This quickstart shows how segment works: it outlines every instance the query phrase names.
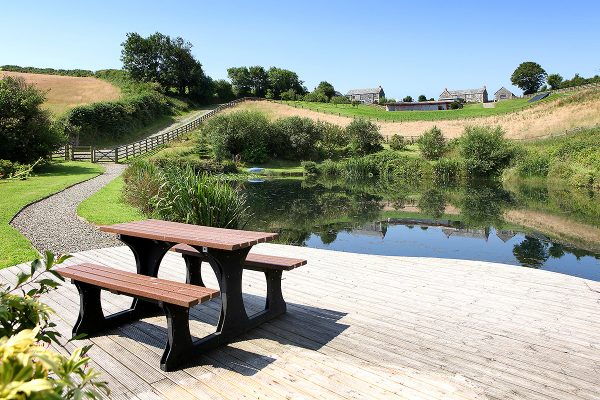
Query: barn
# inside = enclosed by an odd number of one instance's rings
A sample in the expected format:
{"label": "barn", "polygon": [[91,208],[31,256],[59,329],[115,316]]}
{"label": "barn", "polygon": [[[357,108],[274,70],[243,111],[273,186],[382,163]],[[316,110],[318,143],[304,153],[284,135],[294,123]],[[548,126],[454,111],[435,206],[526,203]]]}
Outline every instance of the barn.
{"label": "barn", "polygon": [[348,91],[346,95],[350,101],[358,101],[366,104],[370,104],[377,103],[380,99],[385,97],[384,89],[379,85],[377,88],[359,89],[355,89]]}
{"label": "barn", "polygon": [[386,111],[428,111],[447,110],[451,108],[450,105],[455,101],[447,100],[441,101],[435,101],[413,102],[404,102],[390,103],[386,104]]}
{"label": "barn", "polygon": [[494,95],[495,101],[499,101],[511,99],[516,98],[516,96],[510,91],[504,87],[501,87]]}
{"label": "barn", "polygon": [[479,102],[488,102],[488,94],[485,85],[481,88],[472,89],[454,90],[448,90],[447,88],[441,93],[439,97],[439,101],[450,100],[461,100],[468,103]]}

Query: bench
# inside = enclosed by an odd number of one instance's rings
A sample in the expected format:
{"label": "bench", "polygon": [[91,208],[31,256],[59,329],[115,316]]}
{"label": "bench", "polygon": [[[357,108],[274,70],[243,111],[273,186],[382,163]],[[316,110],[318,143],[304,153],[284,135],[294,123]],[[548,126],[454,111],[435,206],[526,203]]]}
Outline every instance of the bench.
{"label": "bench", "polygon": [[218,296],[220,291],[200,286],[192,285],[138,274],[89,263],[85,263],[61,268],[56,270],[60,275],[71,280],[76,286],[80,295],[80,310],[78,318],[73,329],[73,336],[84,334],[91,335],[98,332],[144,316],[137,312],[134,306],[130,309],[105,317],[101,305],[101,290],[106,290],[116,294],[129,296],[141,301],[158,303],[166,315],[168,328],[168,339],[160,363],[161,369],[165,371],[171,370],[185,360],[192,345],[192,341],[189,326],[189,308]]}
{"label": "bench", "polygon": [[[267,292],[265,310],[270,310],[271,314],[281,314],[286,312],[286,305],[281,292],[281,280],[283,271],[289,271],[306,264],[307,260],[284,257],[250,253],[245,257],[243,268],[245,269],[264,272],[267,284]],[[186,283],[201,286],[205,286],[201,274],[201,267],[202,261],[208,262],[212,267],[218,280],[220,281],[219,270],[212,265],[209,258],[204,254],[193,247],[185,244],[179,244],[172,247],[170,250],[181,254],[185,261],[187,271],[186,278]]]}

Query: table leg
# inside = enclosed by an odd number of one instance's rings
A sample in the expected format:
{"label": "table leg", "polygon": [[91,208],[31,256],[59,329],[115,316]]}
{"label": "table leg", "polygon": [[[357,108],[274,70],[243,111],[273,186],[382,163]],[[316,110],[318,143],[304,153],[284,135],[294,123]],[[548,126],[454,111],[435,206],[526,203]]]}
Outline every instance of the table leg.
{"label": "table leg", "polygon": [[[166,253],[174,244],[172,243],[124,235],[118,235],[119,239],[131,249],[135,257],[137,273],[148,276],[157,277],[161,261]],[[131,309],[136,318],[141,318],[149,316],[153,316],[162,313],[161,309],[157,304],[139,299],[134,299],[132,303]]]}

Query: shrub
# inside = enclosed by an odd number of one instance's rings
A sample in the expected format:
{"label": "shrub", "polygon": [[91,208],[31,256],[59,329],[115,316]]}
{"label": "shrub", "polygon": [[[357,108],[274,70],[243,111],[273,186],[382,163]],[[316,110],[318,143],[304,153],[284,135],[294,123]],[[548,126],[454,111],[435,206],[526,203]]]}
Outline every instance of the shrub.
{"label": "shrub", "polygon": [[236,165],[233,161],[228,160],[224,160],[220,162],[212,159],[198,159],[194,157],[188,157],[177,155],[173,156],[154,157],[150,161],[161,168],[166,168],[174,166],[183,167],[190,165],[196,172],[204,172],[212,174],[231,173],[239,172]]}
{"label": "shrub", "polygon": [[259,112],[243,111],[239,111],[228,114],[220,115],[208,120],[207,124],[202,129],[201,136],[205,134],[211,144],[214,155],[218,161],[230,159],[239,154],[243,161],[260,163],[265,161],[268,157],[267,149],[268,143],[269,122],[265,116]]}
{"label": "shrub", "polygon": [[106,383],[99,380],[97,372],[87,366],[90,360],[85,355],[91,346],[76,349],[70,357],[59,354],[40,345],[39,341],[47,342],[57,341],[58,332],[54,331],[55,324],[49,322],[49,316],[52,311],[48,306],[38,301],[40,296],[56,288],[60,283],[43,275],[51,275],[60,280],[64,279],[52,269],[55,265],[63,263],[69,256],[55,257],[51,252],[45,252],[45,258],[33,261],[29,270],[17,273],[17,284],[13,287],[3,285],[0,291],[0,399],[83,399],[101,399],[110,393]]}
{"label": "shrub", "polygon": [[404,137],[400,135],[396,134],[394,134],[389,140],[389,145],[392,150],[396,150],[397,151],[402,150],[406,147],[406,143]]}
{"label": "shrub", "polygon": [[245,196],[237,192],[229,183],[203,173],[196,173],[192,167],[171,167],[160,170],[159,176],[160,186],[159,191],[152,201],[155,208],[154,215],[161,219],[185,223],[225,228],[242,228],[247,220],[247,209]]}
{"label": "shrub", "polygon": [[329,100],[327,96],[323,93],[318,91],[308,93],[303,97],[303,101],[310,102],[314,102],[327,103]]}
{"label": "shrub", "polygon": [[446,149],[446,141],[440,129],[434,126],[423,134],[417,141],[419,148],[424,158],[428,160],[435,160],[440,158],[444,153]]}
{"label": "shrub", "polygon": [[115,101],[99,102],[76,107],[67,112],[61,119],[61,124],[77,127],[76,133],[68,138],[75,145],[84,144],[88,145],[101,144],[110,141],[117,141],[122,137],[129,134],[133,131],[149,125],[158,118],[171,113],[171,106],[166,97],[156,92],[150,91],[128,96],[123,99]]}
{"label": "shrub", "polygon": [[319,135],[320,139],[318,145],[325,153],[327,157],[332,157],[335,155],[336,151],[348,145],[350,142],[349,138],[345,130],[339,126],[328,122],[318,121],[317,124],[317,128],[320,133]]}
{"label": "shrub", "polygon": [[450,109],[454,110],[463,108],[463,104],[462,103],[457,101],[452,101],[454,102],[450,103]]}
{"label": "shrub", "polygon": [[477,127],[467,127],[464,132],[461,138],[460,154],[465,160],[467,172],[472,175],[477,176],[496,176],[502,172],[502,170],[508,166],[513,156],[514,151],[511,145],[504,137],[504,133],[501,127],[492,127],[481,126]]}
{"label": "shrub", "polygon": [[312,119],[295,116],[278,119],[272,123],[270,128],[269,147],[271,152],[275,157],[293,160],[297,160],[310,158],[314,158],[315,154],[315,146],[320,137],[320,132],[319,127]]}
{"label": "shrub", "polygon": [[289,90],[282,92],[280,96],[281,100],[289,101],[293,101],[297,99],[297,97],[296,93],[293,89],[289,89]]}
{"label": "shrub", "polygon": [[456,159],[441,158],[433,164],[433,168],[432,172],[434,181],[437,183],[454,183],[459,181],[462,177],[463,165],[461,161]]}
{"label": "shrub", "polygon": [[416,182],[430,177],[432,168],[430,164],[422,159],[410,157],[404,157],[404,156],[388,162],[385,167],[385,174],[387,177],[400,179],[411,182]]}
{"label": "shrub", "polygon": [[346,128],[346,133],[350,140],[350,143],[353,149],[356,154],[369,154],[381,150],[382,148],[383,137],[379,131],[379,127],[370,121],[362,119],[354,119]]}
{"label": "shrub", "polygon": [[9,160],[4,160],[0,159],[0,179],[5,179],[9,177],[15,173],[16,172],[19,165],[17,162],[13,162]]}
{"label": "shrub", "polygon": [[342,163],[337,162],[330,160],[325,160],[320,166],[320,172],[323,176],[328,177],[335,177],[343,175],[343,170]]}
{"label": "shrub", "polygon": [[303,168],[304,172],[305,175],[312,176],[318,175],[319,171],[318,166],[315,162],[311,161],[303,161],[301,164]]}
{"label": "shrub", "polygon": [[134,161],[125,171],[123,175],[124,182],[123,191],[123,197],[126,202],[139,209],[145,215],[149,216],[153,211],[152,199],[159,193],[160,182],[158,176],[158,168],[152,163],[142,159]]}
{"label": "shrub", "polygon": [[45,99],[44,94],[31,85],[26,84],[22,78],[7,77],[0,80],[0,159],[26,163],[35,161],[41,157],[45,157],[65,143],[65,138],[57,126],[52,124],[49,112],[40,108]]}
{"label": "shrub", "polygon": [[338,104],[349,104],[351,103],[349,99],[345,96],[333,96],[330,100],[330,102],[337,105]]}
{"label": "shrub", "polygon": [[517,164],[517,170],[520,176],[525,177],[530,177],[534,176],[547,177],[550,165],[550,160],[548,156],[540,154],[534,153],[530,153],[532,154],[527,154],[524,158],[520,159]]}

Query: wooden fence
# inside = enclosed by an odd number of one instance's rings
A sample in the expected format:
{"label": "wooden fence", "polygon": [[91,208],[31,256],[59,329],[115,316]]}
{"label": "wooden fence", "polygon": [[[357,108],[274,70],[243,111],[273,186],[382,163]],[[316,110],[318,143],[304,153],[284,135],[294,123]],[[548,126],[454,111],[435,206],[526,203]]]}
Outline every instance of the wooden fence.
{"label": "wooden fence", "polygon": [[224,109],[232,107],[241,102],[248,100],[258,100],[254,98],[242,98],[218,106],[214,109],[203,115],[181,126],[158,135],[151,136],[132,143],[118,146],[114,148],[96,148],[92,146],[77,146],[67,145],[60,148],[52,154],[52,159],[57,160],[62,159],[76,161],[105,162],[121,162],[144,154],[166,144],[184,134],[196,129],[207,119],[213,116]]}

